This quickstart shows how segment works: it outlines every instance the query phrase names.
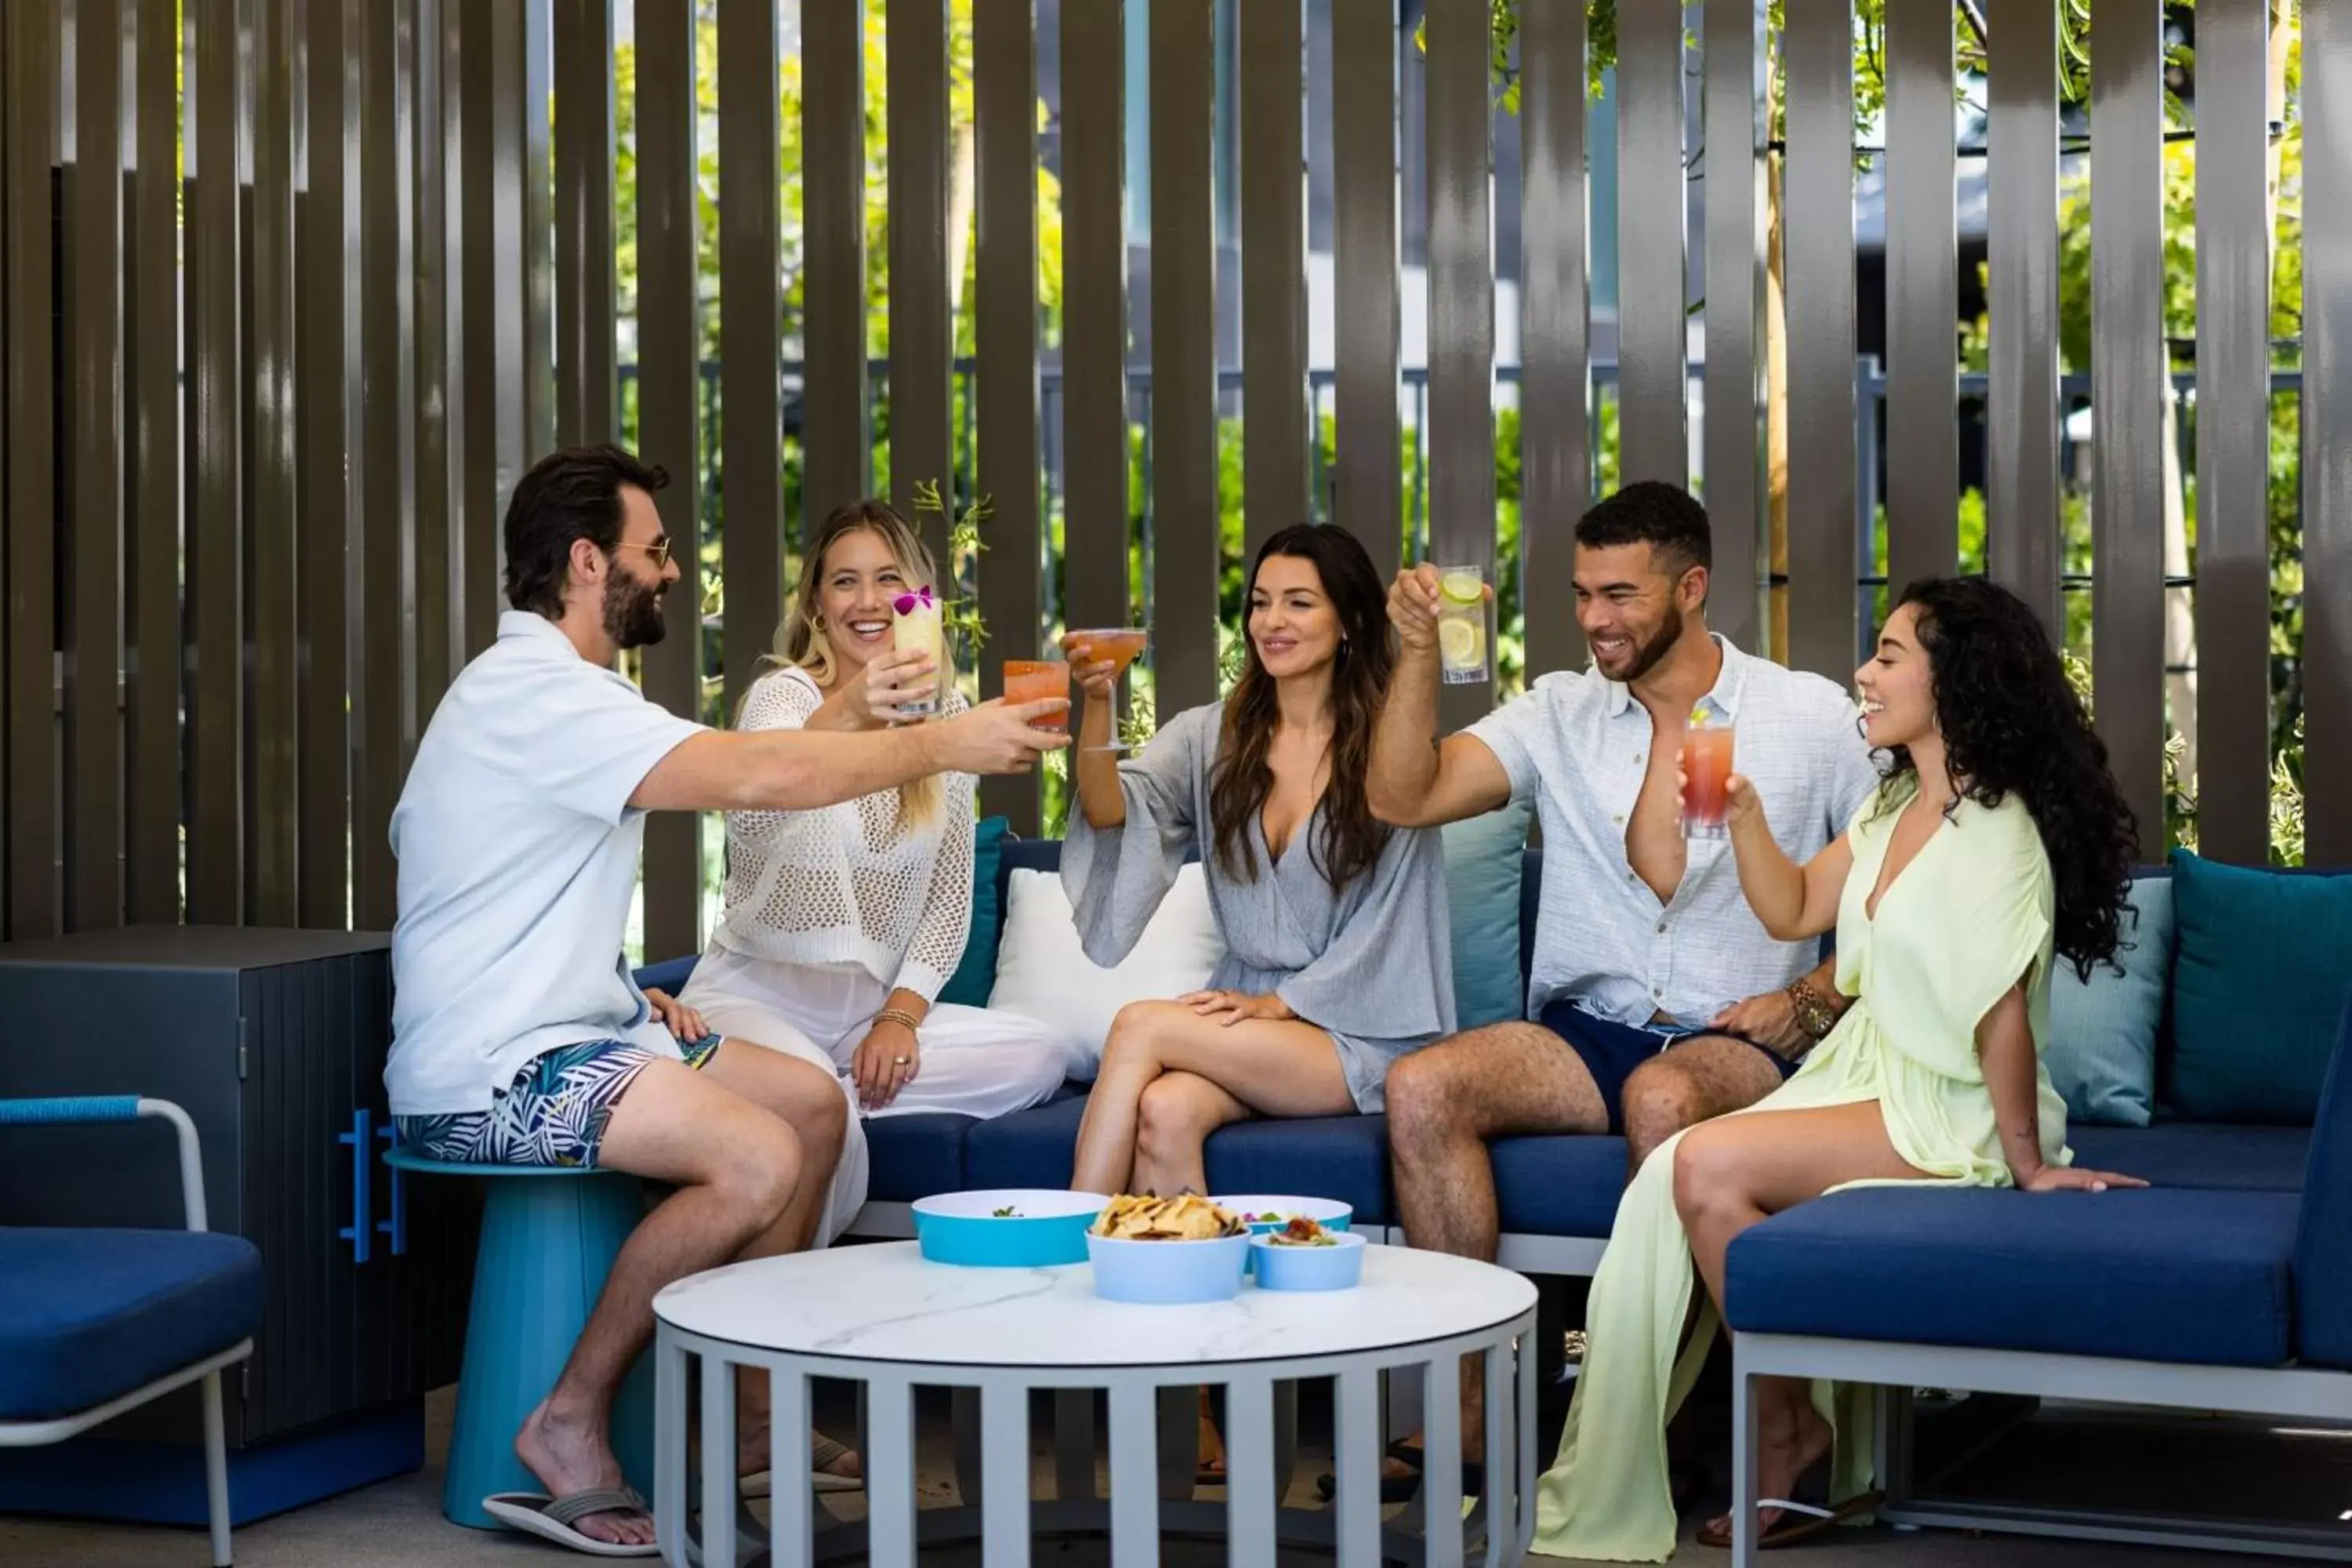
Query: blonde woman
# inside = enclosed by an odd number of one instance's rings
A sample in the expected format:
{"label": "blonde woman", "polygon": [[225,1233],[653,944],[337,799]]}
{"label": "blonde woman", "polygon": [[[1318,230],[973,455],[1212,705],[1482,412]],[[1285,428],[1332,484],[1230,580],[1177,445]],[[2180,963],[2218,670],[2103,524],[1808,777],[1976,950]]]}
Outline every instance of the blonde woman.
{"label": "blonde woman", "polygon": [[[973,776],[949,773],[814,812],[730,812],[728,821],[729,875],[724,915],[680,1000],[713,1028],[829,1065],[865,1116],[932,1111],[991,1118],[1042,1102],[1064,1080],[1065,1047],[1043,1027],[1014,1015],[935,1002],[961,960],[969,931],[974,862]],[[904,520],[887,504],[869,500],[840,508],[824,523],[791,605],[772,668],[745,695],[738,728],[851,731],[884,728],[938,693],[943,716],[965,710],[949,671],[933,669],[929,653],[893,648],[894,601],[938,581],[928,552]],[[862,1137],[853,1194],[838,1189],[827,1220],[845,1224],[863,1200],[866,1173]]]}

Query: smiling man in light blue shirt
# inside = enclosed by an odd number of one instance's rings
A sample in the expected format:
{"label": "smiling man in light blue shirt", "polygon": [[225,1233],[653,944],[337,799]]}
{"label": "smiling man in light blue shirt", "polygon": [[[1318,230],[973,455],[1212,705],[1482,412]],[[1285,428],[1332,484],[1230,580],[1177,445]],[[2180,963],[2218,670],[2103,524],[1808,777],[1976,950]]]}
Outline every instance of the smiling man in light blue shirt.
{"label": "smiling man in light blue shirt", "polygon": [[[1727,843],[1684,837],[1677,767],[1685,727],[1701,701],[1734,721],[1738,770],[1755,782],[1785,851],[1801,863],[1839,833],[1879,781],[1848,696],[1832,682],[1742,653],[1706,627],[1711,541],[1704,508],[1675,486],[1638,482],[1593,508],[1576,526],[1576,616],[1594,655],[1591,669],[1545,676],[1528,694],[1440,744],[1436,737],[1438,574],[1426,565],[1400,574],[1390,598],[1402,652],[1375,738],[1368,793],[1375,815],[1396,826],[1430,827],[1533,798],[1543,837],[1543,870],[1527,1018],[1468,1031],[1400,1059],[1387,1079],[1389,1137],[1402,1218],[1412,1246],[1493,1259],[1499,1224],[1486,1139],[1514,1134],[1623,1132],[1632,1166],[1685,1126],[1752,1104],[1782,1083],[1846,1005],[1813,946],[1771,940],[1743,900]],[[1465,1384],[1465,1434],[1476,1434],[1475,1392]]]}

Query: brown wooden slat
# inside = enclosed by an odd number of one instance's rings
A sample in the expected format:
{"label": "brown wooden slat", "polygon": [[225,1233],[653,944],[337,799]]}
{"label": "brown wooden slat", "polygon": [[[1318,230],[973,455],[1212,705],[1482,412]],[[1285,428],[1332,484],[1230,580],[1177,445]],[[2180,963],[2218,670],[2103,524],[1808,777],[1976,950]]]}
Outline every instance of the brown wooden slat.
{"label": "brown wooden slat", "polygon": [[133,921],[167,924],[180,918],[180,829],[182,803],[180,546],[181,438],[178,172],[180,36],[174,0],[138,0],[135,77],[137,166],[129,230],[130,343],[133,393],[131,514],[125,518],[131,634],[126,827],[128,912]]}
{"label": "brown wooden slat", "polygon": [[1958,570],[1958,451],[1956,400],[1958,282],[1955,196],[1957,164],[1953,109],[1954,17],[1949,6],[1897,5],[1887,11],[1887,329],[1889,346],[1886,440],[1889,577],[1895,589],[1919,577],[1950,575]]}
{"label": "brown wooden slat", "polygon": [[2268,861],[2271,642],[2268,520],[2270,256],[2265,195],[2267,6],[2263,0],[2209,0],[2198,16],[2197,304],[2197,490],[2198,836],[2200,854],[2257,866]]}
{"label": "brown wooden slat", "polygon": [[1990,320],[1987,517],[1988,574],[2024,597],[2055,635],[2063,626],[2059,584],[2058,440],[2058,50],[2055,21],[2047,0],[1988,0]]}
{"label": "brown wooden slat", "polygon": [[1307,514],[1307,333],[1305,286],[1302,11],[1297,3],[1277,2],[1239,7],[1242,263],[1244,561],[1252,561],[1265,539],[1278,530],[1306,521]]}
{"label": "brown wooden slat", "polygon": [[777,82],[779,37],[773,6],[729,5],[718,16],[720,265],[721,268],[721,447],[723,472],[726,715],[733,715],[773,640],[782,605],[783,528],[781,414],[778,398],[782,296],[777,259],[781,231],[780,130]]}
{"label": "brown wooden slat", "polygon": [[1213,8],[1209,0],[1155,0],[1150,10],[1150,66],[1152,398],[1152,661],[1160,721],[1217,699],[1220,551],[1216,459],[1213,217],[1212,203],[1211,142],[1214,100]]}
{"label": "brown wooden slat", "polygon": [[1065,468],[1064,564],[1066,625],[1073,626],[1122,626],[1129,623],[1129,542],[1126,241],[1123,205],[1125,142],[1125,0],[1061,6],[1064,334],[1063,446]]}
{"label": "brown wooden slat", "polygon": [[1764,466],[1763,332],[1767,243],[1765,100],[1758,80],[1771,60],[1762,5],[1713,7],[1705,14],[1705,114],[1708,131],[1701,171],[1706,182],[1706,264],[1705,491],[1712,531],[1713,564],[1707,617],[1709,627],[1751,653],[1765,653],[1769,500]]}
{"label": "brown wooden slat", "polygon": [[[1487,0],[1433,0],[1428,12],[1427,113],[1430,363],[1429,411],[1431,559],[1441,566],[1476,565],[1495,583],[1495,479],[1493,454],[1494,285],[1490,217],[1490,153],[1487,74],[1492,45]],[[1492,704],[1493,648],[1489,644],[1488,682],[1445,686],[1441,696],[1440,721],[1450,730],[1481,718]]]}
{"label": "brown wooden slat", "polygon": [[194,37],[193,132],[189,139],[193,178],[187,293],[193,329],[191,430],[196,486],[189,516],[187,601],[194,665],[189,700],[191,817],[187,838],[187,904],[191,921],[234,925],[245,920],[243,837],[244,710],[242,686],[243,599],[242,523],[246,498],[243,482],[241,269],[237,175],[249,146],[236,0],[194,0],[188,7]]}
{"label": "brown wooden slat", "polygon": [[[1035,658],[1041,618],[1041,505],[1039,460],[1035,71],[1031,9],[1027,0],[1001,0],[974,12],[977,247],[976,318],[979,490],[992,501],[982,532],[979,607],[989,633],[978,677],[983,697],[1000,691],[1002,659]],[[1027,773],[981,780],[980,799],[982,815],[1004,815],[1016,834],[1034,836],[1039,827],[1038,776]]]}
{"label": "brown wooden slat", "polygon": [[944,571],[949,549],[944,519],[915,509],[918,482],[938,483],[944,496],[954,492],[950,434],[951,299],[961,279],[948,279],[949,116],[948,15],[944,0],[885,0],[887,65],[887,184],[890,484],[893,505],[918,528]]}
{"label": "brown wooden slat", "polygon": [[[555,291],[557,281],[556,202],[551,126],[554,0],[521,0],[519,17],[499,28],[498,61],[502,103],[509,106],[499,121],[520,141],[522,151],[520,205],[523,221],[521,242],[523,432],[517,477],[554,445],[557,422]],[[511,489],[511,480],[501,489],[501,500]]]}
{"label": "brown wooden slat", "polygon": [[459,623],[463,657],[471,658],[491,644],[504,601],[499,582],[502,499],[526,466],[525,271],[521,212],[510,195],[522,179],[521,80],[510,66],[524,39],[522,5],[452,8],[458,28],[458,68],[450,85],[458,101],[459,265],[456,275],[463,330],[455,339],[460,348],[462,451],[460,552],[463,588]]}
{"label": "brown wooden slat", "polygon": [[54,532],[58,490],[54,456],[54,271],[51,248],[52,172],[58,141],[59,48],[56,14],[45,5],[9,5],[0,18],[5,34],[5,384],[6,711],[7,936],[17,941],[52,935],[58,930],[57,758],[54,710]]}
{"label": "brown wooden slat", "polygon": [[[2303,414],[2305,616],[2303,669],[2307,735],[2304,778],[2306,810],[2306,864],[2339,868],[2352,862],[2352,170],[2341,157],[2317,156],[2305,160],[2304,310],[2305,391]],[[2305,146],[2311,149],[2339,149],[2352,134],[2352,6],[2344,0],[2302,0]]]}
{"label": "brown wooden slat", "polygon": [[553,54],[555,241],[553,257],[556,384],[555,440],[564,446],[614,440],[617,430],[614,184],[614,132],[612,0],[554,0]]}
{"label": "brown wooden slat", "polygon": [[866,495],[870,480],[870,428],[865,326],[863,0],[807,0],[802,14],[803,60],[803,286],[806,371],[803,399],[804,537],[834,509]]}
{"label": "brown wooden slat", "polygon": [[1383,578],[1392,575],[1402,561],[1402,510],[1398,400],[1399,318],[1396,92],[1396,31],[1388,0],[1334,0],[1333,164],[1335,189],[1335,298],[1349,306],[1336,312],[1335,374],[1335,517],[1360,539]]}
{"label": "brown wooden slat", "polygon": [[297,299],[294,127],[297,0],[255,0],[253,174],[250,275],[253,410],[247,555],[252,668],[248,804],[248,912],[255,923],[290,927],[299,919],[297,582],[299,426],[295,369]]}
{"label": "brown wooden slat", "polygon": [[[1679,5],[1636,4],[1619,8],[1618,106],[1620,141],[1618,189],[1621,453],[1621,481],[1662,480],[1686,487],[1689,483],[1685,222],[1684,179],[1683,14]],[[1790,4],[1792,28],[1798,5]]]}
{"label": "brown wooden slat", "polygon": [[2162,417],[2167,365],[2163,333],[2161,7],[2158,0],[2108,0],[2093,20],[2092,121],[2098,163],[2092,198],[2092,356],[2099,437],[2093,451],[2094,611],[2094,699],[2097,722],[2125,799],[2137,818],[2143,854],[2158,858],[2165,848],[2162,767],[2164,736]]}
{"label": "brown wooden slat", "polygon": [[395,916],[394,867],[387,835],[404,768],[410,693],[404,647],[413,567],[401,411],[409,404],[413,351],[404,321],[400,231],[409,192],[400,175],[406,79],[400,19],[394,5],[363,8],[360,159],[360,404],[362,440],[359,492],[361,570],[359,668],[353,678],[352,810],[353,920],[360,930],[389,930]]}
{"label": "brown wooden slat", "polygon": [[123,10],[116,4],[82,6],[76,18],[75,154],[68,187],[65,298],[71,367],[71,541],[68,569],[70,610],[65,689],[68,777],[74,783],[63,799],[68,849],[65,923],[74,931],[119,925],[123,913],[121,869],[122,731],[119,697],[124,391],[123,280]]}
{"label": "brown wooden slat", "polygon": [[1580,9],[1538,5],[1522,12],[1520,37],[1524,174],[1522,231],[1521,406],[1523,590],[1528,678],[1583,664],[1586,647],[1573,613],[1574,525],[1591,500],[1587,186],[1585,166],[1586,28]]}
{"label": "brown wooden slat", "polygon": [[[681,574],[665,599],[667,635],[643,654],[646,695],[683,717],[700,717],[698,329],[696,283],[694,0],[640,0],[636,7],[640,390],[642,457],[667,470],[669,484],[654,497]],[[649,959],[699,952],[700,818],[690,812],[655,813],[647,825],[644,859],[645,942]]]}
{"label": "brown wooden slat", "polygon": [[446,157],[442,0],[415,0],[409,132],[413,189],[410,289],[413,329],[414,529],[415,572],[413,693],[414,723],[419,730],[428,721],[454,672],[457,647],[453,585],[459,563],[452,524],[455,504],[449,416],[451,392],[449,168]]}
{"label": "brown wooden slat", "polygon": [[1786,40],[1788,147],[1783,208],[1790,423],[1789,480],[1789,664],[1845,683],[1856,661],[1859,645],[1855,531],[1855,302],[1853,199],[1853,76],[1848,0],[1789,0]]}

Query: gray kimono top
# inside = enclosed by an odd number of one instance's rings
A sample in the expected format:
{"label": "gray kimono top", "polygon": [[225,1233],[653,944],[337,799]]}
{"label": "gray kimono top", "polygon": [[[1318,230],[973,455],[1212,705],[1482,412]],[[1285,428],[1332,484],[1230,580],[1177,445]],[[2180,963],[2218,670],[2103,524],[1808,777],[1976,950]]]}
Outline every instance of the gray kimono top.
{"label": "gray kimono top", "polygon": [[1210,988],[1276,995],[1292,1012],[1331,1035],[1359,1111],[1381,1110],[1386,1069],[1397,1058],[1455,1029],[1450,938],[1441,837],[1435,830],[1394,830],[1374,867],[1335,891],[1317,867],[1311,846],[1321,831],[1321,805],[1271,867],[1262,824],[1254,815],[1248,829],[1259,872],[1255,882],[1234,879],[1216,862],[1209,803],[1211,772],[1220,737],[1222,707],[1212,704],[1180,713],[1137,755],[1118,766],[1127,817],[1120,830],[1097,831],[1074,809],[1060,865],[1085,951],[1093,963],[1109,968],[1132,951],[1191,850],[1200,849],[1211,905],[1228,951],[1209,982]]}

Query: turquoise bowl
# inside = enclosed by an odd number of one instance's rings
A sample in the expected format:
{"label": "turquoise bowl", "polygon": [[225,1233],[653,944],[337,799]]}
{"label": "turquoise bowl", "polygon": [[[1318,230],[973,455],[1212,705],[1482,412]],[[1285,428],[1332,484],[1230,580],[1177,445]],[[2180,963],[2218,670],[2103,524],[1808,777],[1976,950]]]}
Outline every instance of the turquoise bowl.
{"label": "turquoise bowl", "polygon": [[[1243,1216],[1251,1236],[1268,1235],[1282,1228],[1293,1215],[1305,1215],[1329,1230],[1344,1232],[1351,1230],[1352,1206],[1343,1201],[1307,1196],[1260,1194],[1214,1197],[1211,1201],[1236,1215]],[[1256,1259],[1255,1248],[1247,1257],[1244,1273],[1255,1273]],[[1276,1216],[1257,1221],[1247,1218],[1253,1215]]]}
{"label": "turquoise bowl", "polygon": [[1075,1264],[1087,1261],[1087,1231],[1109,1201],[1100,1194],[1058,1190],[1015,1189],[944,1194],[916,1201],[911,1206],[920,1256],[930,1262],[967,1267],[1032,1268]]}
{"label": "turquoise bowl", "polygon": [[1276,1291],[1327,1291],[1351,1289],[1360,1285],[1367,1241],[1360,1235],[1335,1231],[1330,1246],[1277,1246],[1270,1236],[1251,1236],[1249,1243],[1259,1289]]}

